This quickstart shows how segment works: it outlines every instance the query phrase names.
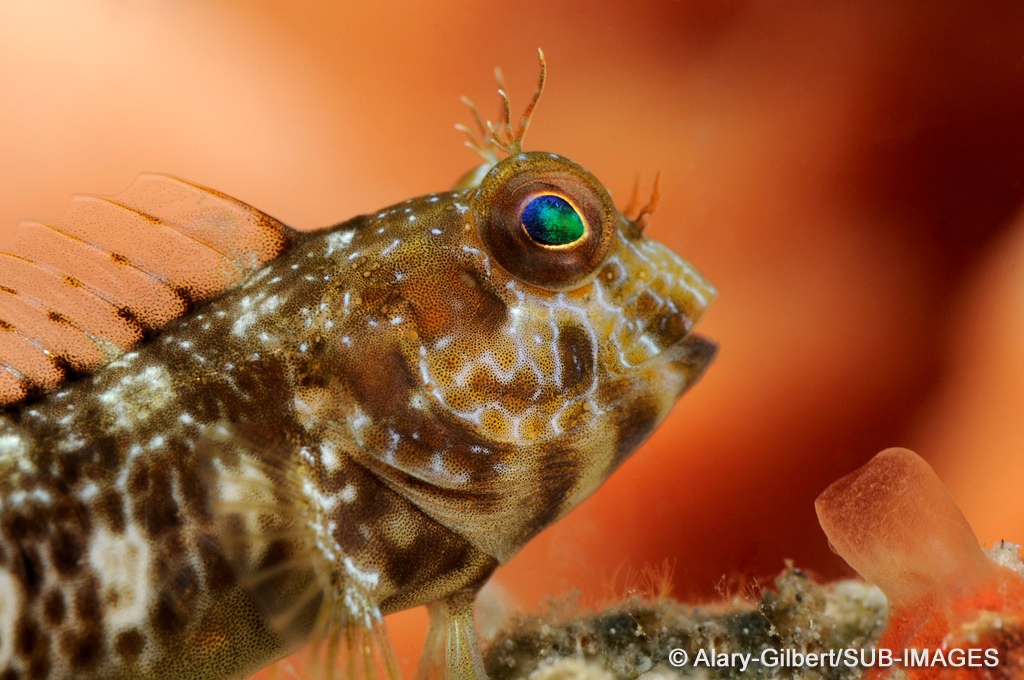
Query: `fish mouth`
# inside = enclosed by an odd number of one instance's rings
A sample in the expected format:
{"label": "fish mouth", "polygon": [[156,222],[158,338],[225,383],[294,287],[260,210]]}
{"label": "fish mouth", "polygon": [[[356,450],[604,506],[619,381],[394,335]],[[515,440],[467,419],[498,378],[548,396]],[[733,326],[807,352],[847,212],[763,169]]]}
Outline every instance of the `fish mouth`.
{"label": "fish mouth", "polygon": [[714,342],[701,335],[694,333],[687,333],[662,353],[662,358],[684,375],[683,391],[700,378],[716,355],[718,350],[718,345]]}

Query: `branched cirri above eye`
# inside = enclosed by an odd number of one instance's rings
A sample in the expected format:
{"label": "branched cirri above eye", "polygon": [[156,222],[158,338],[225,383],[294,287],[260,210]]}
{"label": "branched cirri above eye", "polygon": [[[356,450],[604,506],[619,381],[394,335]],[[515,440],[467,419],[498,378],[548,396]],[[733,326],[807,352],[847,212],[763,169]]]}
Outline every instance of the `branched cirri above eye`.
{"label": "branched cirri above eye", "polygon": [[520,213],[521,222],[528,234],[539,243],[551,246],[559,246],[571,244],[584,236],[585,228],[582,220],[576,209],[562,197],[550,194],[533,197]]}

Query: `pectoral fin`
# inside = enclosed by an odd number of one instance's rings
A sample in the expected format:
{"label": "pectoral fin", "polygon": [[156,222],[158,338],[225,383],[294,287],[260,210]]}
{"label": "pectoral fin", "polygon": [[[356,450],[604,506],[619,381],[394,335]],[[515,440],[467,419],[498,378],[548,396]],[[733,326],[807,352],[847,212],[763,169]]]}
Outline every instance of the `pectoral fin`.
{"label": "pectoral fin", "polygon": [[229,426],[219,426],[219,434],[209,438],[204,455],[210,462],[204,476],[211,494],[212,534],[235,570],[239,581],[264,613],[269,628],[280,637],[286,651],[304,647],[301,663],[310,670],[308,677],[398,680],[398,663],[389,641],[375,593],[376,575],[363,570],[341,551],[331,533],[334,522],[311,480],[312,474],[296,451],[267,442],[267,455],[259,457],[249,452],[261,449],[250,441],[238,448],[238,439]]}

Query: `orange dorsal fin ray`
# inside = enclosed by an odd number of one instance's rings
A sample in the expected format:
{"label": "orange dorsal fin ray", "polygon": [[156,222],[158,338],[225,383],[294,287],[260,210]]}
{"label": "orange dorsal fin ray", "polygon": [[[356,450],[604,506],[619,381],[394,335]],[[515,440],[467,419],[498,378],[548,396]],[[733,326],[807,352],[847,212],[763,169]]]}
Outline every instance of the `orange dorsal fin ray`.
{"label": "orange dorsal fin ray", "polygon": [[183,314],[195,304],[219,295],[253,270],[283,252],[293,240],[293,230],[256,209],[219,192],[168,175],[142,174],[123,193],[109,197],[76,195],[62,218],[50,223],[22,221],[0,255],[0,407],[53,388],[69,376],[96,369]]}

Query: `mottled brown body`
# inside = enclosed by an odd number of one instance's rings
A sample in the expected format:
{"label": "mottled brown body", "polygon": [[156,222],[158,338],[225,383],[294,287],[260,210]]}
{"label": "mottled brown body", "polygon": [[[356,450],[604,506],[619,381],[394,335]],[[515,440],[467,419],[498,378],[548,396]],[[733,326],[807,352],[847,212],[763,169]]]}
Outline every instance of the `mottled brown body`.
{"label": "mottled brown body", "polygon": [[[98,371],[0,415],[0,678],[231,677],[257,669],[309,638],[347,646],[350,655],[379,643],[380,614],[426,603],[448,603],[448,676],[479,672],[465,647],[476,642],[464,619],[474,593],[497,565],[595,489],[652,430],[713,357],[714,346],[689,332],[714,293],[683,260],[643,236],[639,227],[616,211],[603,188],[585,170],[553,154],[515,154],[491,169],[478,187],[417,198],[324,231],[301,235],[287,231],[287,251]],[[517,227],[520,193],[528,199],[538,191],[561,192],[586,223],[578,243],[542,248],[520,235],[510,243],[499,230]],[[444,649],[444,621],[431,634],[428,662]]]}

